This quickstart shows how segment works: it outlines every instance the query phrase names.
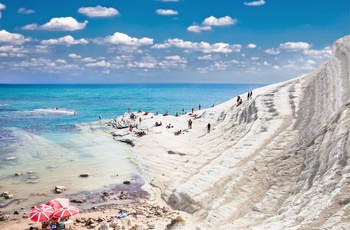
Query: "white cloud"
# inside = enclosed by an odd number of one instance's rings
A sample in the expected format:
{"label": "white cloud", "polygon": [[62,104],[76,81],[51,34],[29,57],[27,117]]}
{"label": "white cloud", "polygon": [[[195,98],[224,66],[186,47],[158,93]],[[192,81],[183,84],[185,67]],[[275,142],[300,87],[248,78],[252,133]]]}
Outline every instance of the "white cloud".
{"label": "white cloud", "polygon": [[89,21],[85,21],[82,23],[80,23],[75,19],[71,17],[63,17],[59,18],[52,18],[49,22],[44,24],[45,25],[40,26],[35,23],[33,24],[29,24],[21,28],[24,30],[41,30],[60,31],[72,31],[84,29],[88,22]]}
{"label": "white cloud", "polygon": [[237,19],[232,19],[231,17],[227,16],[219,18],[213,17],[215,16],[211,16],[207,18],[200,24],[202,25],[193,25],[188,27],[186,31],[198,33],[202,31],[208,31],[212,29],[211,26],[224,26],[233,25],[237,23]]}
{"label": "white cloud", "polygon": [[168,9],[157,9],[156,12],[157,14],[162,15],[168,16],[171,15],[177,15],[178,13],[178,11],[176,11]]}
{"label": "white cloud", "polygon": [[88,41],[85,39],[83,39],[75,40],[72,36],[68,35],[57,39],[53,39],[45,40],[41,41],[41,44],[46,45],[67,45],[67,46],[71,45],[84,44],[88,44]]}
{"label": "white cloud", "polygon": [[82,56],[72,53],[67,56],[74,59],[80,59],[81,57]]}
{"label": "white cloud", "polygon": [[268,54],[275,55],[279,54],[280,52],[280,50],[275,48],[269,48],[271,49],[266,49],[264,52]]}
{"label": "white cloud", "polygon": [[2,10],[6,9],[6,6],[0,3],[0,20],[2,17],[1,9]]}
{"label": "white cloud", "polygon": [[83,62],[96,62],[96,59],[94,59],[90,57],[87,57],[80,60]]}
{"label": "white cloud", "polygon": [[265,4],[265,1],[264,0],[260,0],[258,1],[248,2],[244,2],[244,5],[249,6],[260,6]]}
{"label": "white cloud", "polygon": [[256,44],[248,44],[247,47],[248,48],[252,49],[257,47]]}
{"label": "white cloud", "polygon": [[22,35],[20,34],[7,32],[6,30],[1,30],[0,33],[0,43],[3,43],[16,45],[20,45],[28,41],[32,41],[31,40],[30,38],[26,38]]}
{"label": "white cloud", "polygon": [[107,62],[104,60],[101,61],[92,63],[89,63],[85,65],[88,67],[111,67],[112,65],[111,63]]}
{"label": "white cloud", "polygon": [[229,16],[221,17],[222,18],[217,18],[213,16],[211,16],[207,18],[202,22],[202,25],[211,26],[220,26],[235,25],[233,24],[237,23],[237,19],[233,19]]}
{"label": "white cloud", "polygon": [[292,51],[302,50],[306,50],[310,48],[311,46],[311,45],[305,42],[288,42],[280,44],[279,48]]}
{"label": "white cloud", "polygon": [[260,59],[259,57],[251,57],[251,60],[256,61]]}
{"label": "white cloud", "polygon": [[168,56],[164,57],[165,59],[175,61],[182,62],[186,59],[179,57],[181,56],[175,55],[173,56]]}
{"label": "white cloud", "polygon": [[33,14],[36,12],[34,10],[23,8],[19,8],[17,12],[21,14]]}
{"label": "white cloud", "polygon": [[197,42],[185,41],[181,39],[176,38],[174,39],[169,39],[164,42],[166,43],[161,44],[157,44],[151,47],[154,48],[160,49],[174,47],[185,49],[189,51],[194,51],[206,53],[225,53],[240,52],[241,46],[242,45],[235,44],[237,45],[232,45],[225,43],[220,43],[210,44],[206,42],[202,42],[198,43]]}
{"label": "white cloud", "polygon": [[0,3],[0,10],[5,10],[6,8],[6,6]]}
{"label": "white cloud", "polygon": [[192,25],[194,26],[189,26],[187,29],[187,31],[198,33],[202,31],[208,31],[212,29],[210,26],[206,26]]}
{"label": "white cloud", "polygon": [[199,56],[197,59],[200,60],[214,60],[214,57],[210,54],[208,55]]}
{"label": "white cloud", "polygon": [[325,59],[329,59],[331,57],[332,53],[332,49],[330,47],[326,47],[322,50],[304,50],[303,52],[304,54],[313,58],[320,59],[324,58]]}
{"label": "white cloud", "polygon": [[95,6],[97,7],[82,7],[78,9],[78,13],[83,14],[89,17],[110,17],[114,16],[119,15],[119,13],[117,9],[111,7],[109,8],[100,6],[100,5]]}
{"label": "white cloud", "polygon": [[[143,38],[139,38],[131,37],[126,34],[118,32],[117,32],[110,36],[106,36],[103,40],[104,43],[120,45],[137,46],[148,45],[152,45],[153,43],[153,39],[145,37]],[[101,43],[100,41],[95,39],[94,41],[97,43]]]}
{"label": "white cloud", "polygon": [[54,61],[57,63],[65,64],[66,62],[66,60],[62,59],[58,59]]}

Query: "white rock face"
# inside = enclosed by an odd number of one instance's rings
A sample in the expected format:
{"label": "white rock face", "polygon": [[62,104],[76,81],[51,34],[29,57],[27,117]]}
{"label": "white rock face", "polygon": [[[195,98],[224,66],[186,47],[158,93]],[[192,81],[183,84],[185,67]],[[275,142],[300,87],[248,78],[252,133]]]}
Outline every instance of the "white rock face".
{"label": "white rock face", "polygon": [[[174,130],[170,131],[164,127],[153,127],[147,135],[141,138],[130,137],[135,143],[136,160],[143,166],[143,172],[153,185],[161,190],[161,196],[172,207],[192,214],[193,226],[199,224],[205,229],[350,229],[350,183],[350,164],[349,160],[350,150],[350,35],[334,42],[332,58],[311,74],[285,82],[254,90],[252,99],[243,101],[242,105],[236,107],[236,98],[215,107],[195,112],[202,118],[193,120],[193,128],[186,130],[189,114],[178,117],[167,116],[156,119],[164,124],[174,124]],[[156,120],[146,117],[141,124],[151,127]],[[184,130],[183,134],[175,137],[172,132],[178,129]],[[212,131],[208,134],[204,128],[209,122],[212,126]]]}

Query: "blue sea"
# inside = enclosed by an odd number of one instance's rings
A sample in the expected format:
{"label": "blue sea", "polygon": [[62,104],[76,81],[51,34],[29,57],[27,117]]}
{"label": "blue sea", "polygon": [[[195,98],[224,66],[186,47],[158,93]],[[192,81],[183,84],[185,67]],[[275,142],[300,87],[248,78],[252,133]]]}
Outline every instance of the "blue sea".
{"label": "blue sea", "polygon": [[[129,147],[112,139],[109,128],[105,126],[104,122],[130,111],[167,112],[174,116],[176,112],[181,113],[182,109],[189,111],[193,108],[197,109],[199,104],[204,109],[222,103],[239,95],[263,86],[256,84],[130,84],[108,85],[0,85],[0,182],[1,190],[10,192],[17,198],[22,200],[22,205],[32,202],[40,202],[42,195],[49,196],[55,196],[53,190],[56,185],[62,185],[68,188],[64,195],[93,190],[106,186],[119,183],[131,177],[138,172],[138,166],[133,162]],[[90,177],[83,179],[78,177],[82,173],[89,173]],[[0,200],[0,206],[4,205],[6,201]],[[14,176],[17,172],[22,176]],[[98,121],[100,115],[103,121]]]}

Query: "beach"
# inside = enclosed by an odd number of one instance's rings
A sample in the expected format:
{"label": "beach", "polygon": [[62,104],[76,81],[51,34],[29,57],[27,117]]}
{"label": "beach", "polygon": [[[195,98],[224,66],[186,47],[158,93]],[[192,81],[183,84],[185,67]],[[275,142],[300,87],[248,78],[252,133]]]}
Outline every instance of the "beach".
{"label": "beach", "polygon": [[[146,223],[154,222],[158,229],[162,229],[179,215],[184,221],[180,224],[173,225],[172,229],[342,229],[350,229],[350,203],[348,178],[350,178],[349,154],[350,144],[350,108],[350,73],[348,64],[350,59],[350,37],[344,37],[334,43],[332,58],[310,74],[287,81],[252,90],[252,97],[247,100],[247,92],[239,95],[243,104],[237,104],[237,97],[220,104],[207,108],[195,108],[177,116],[158,114],[144,110],[129,112],[113,120],[105,121],[104,125],[111,129],[110,138],[119,142],[128,143],[133,159],[138,165],[145,184],[140,187],[148,196],[135,199],[134,205],[159,205],[168,209],[171,214],[158,220],[142,215],[129,226],[125,224],[130,230],[136,223],[145,221],[144,226],[135,229],[149,229]],[[12,216],[16,221],[0,221],[0,229],[24,229],[30,225],[25,218]],[[74,219],[81,217],[114,215],[120,210],[114,207],[111,211],[106,205],[105,211],[78,214]],[[77,223],[76,229],[85,229]],[[192,120],[192,127],[189,126],[188,120]],[[131,113],[137,118],[131,119]]]}

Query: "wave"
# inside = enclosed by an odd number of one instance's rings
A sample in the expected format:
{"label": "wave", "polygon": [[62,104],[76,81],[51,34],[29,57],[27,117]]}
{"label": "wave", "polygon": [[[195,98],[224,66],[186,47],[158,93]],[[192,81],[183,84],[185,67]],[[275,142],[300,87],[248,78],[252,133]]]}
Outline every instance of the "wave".
{"label": "wave", "polygon": [[37,109],[30,111],[28,111],[29,113],[41,115],[77,115],[77,111],[76,110],[72,110],[63,108],[62,109],[50,108],[39,108],[41,109]]}

